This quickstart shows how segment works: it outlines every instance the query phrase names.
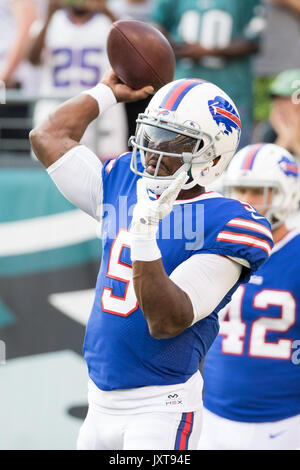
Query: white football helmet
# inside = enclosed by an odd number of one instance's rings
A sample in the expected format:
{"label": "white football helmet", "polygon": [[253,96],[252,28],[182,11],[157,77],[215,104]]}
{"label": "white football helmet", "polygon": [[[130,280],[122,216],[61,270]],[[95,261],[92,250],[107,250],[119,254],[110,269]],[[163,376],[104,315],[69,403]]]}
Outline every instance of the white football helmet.
{"label": "white football helmet", "polygon": [[[289,215],[297,209],[299,204],[299,191],[300,185],[298,165],[294,157],[285,149],[277,145],[273,144],[259,143],[260,144],[249,145],[240,150],[231,161],[224,176],[223,186],[225,194],[230,197],[235,197],[235,189],[241,187],[264,188],[264,196],[262,204],[256,207],[257,211],[266,210],[265,216],[269,221],[273,229],[281,225]],[[273,190],[271,202],[267,202],[269,188]]]}
{"label": "white football helmet", "polygon": [[[161,194],[181,171],[186,171],[191,178],[182,188],[189,189],[198,184],[202,186],[209,184],[222,174],[236,150],[239,143],[241,128],[240,118],[236,107],[227,94],[214,84],[198,79],[179,79],[164,86],[154,95],[144,113],[138,115],[136,132],[134,136],[129,139],[129,143],[133,148],[131,167],[133,172],[145,178],[146,186],[157,194]],[[171,176],[158,176],[160,162],[164,156],[180,158],[183,165]],[[155,171],[153,176],[146,171],[145,159],[147,151],[157,158]],[[139,171],[137,156],[139,150],[143,169]],[[218,161],[213,161],[220,156]]]}

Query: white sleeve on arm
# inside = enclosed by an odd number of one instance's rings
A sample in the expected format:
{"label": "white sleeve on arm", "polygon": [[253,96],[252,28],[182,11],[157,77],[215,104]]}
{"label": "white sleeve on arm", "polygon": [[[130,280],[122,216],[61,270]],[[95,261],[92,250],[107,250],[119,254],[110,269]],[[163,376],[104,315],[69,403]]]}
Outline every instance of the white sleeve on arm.
{"label": "white sleeve on arm", "polygon": [[94,218],[100,220],[100,213],[103,196],[102,171],[102,164],[98,157],[93,152],[83,145],[79,145],[70,150],[46,170],[60,191],[70,202],[90,215]]}
{"label": "white sleeve on arm", "polygon": [[170,275],[170,279],[189,295],[194,311],[194,318],[192,325],[198,321],[212,313],[227,293],[239,279],[242,269],[242,265],[225,257],[214,254],[207,254],[197,254],[180,264]]}

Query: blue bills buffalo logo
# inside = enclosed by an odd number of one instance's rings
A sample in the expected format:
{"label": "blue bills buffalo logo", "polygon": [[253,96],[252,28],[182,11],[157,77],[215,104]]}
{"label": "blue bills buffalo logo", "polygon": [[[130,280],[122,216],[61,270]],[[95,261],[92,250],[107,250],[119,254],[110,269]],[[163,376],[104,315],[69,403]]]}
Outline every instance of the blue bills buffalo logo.
{"label": "blue bills buffalo logo", "polygon": [[232,133],[235,128],[240,134],[241,128],[241,122],[238,114],[234,107],[226,100],[220,96],[216,96],[213,100],[208,100],[209,109],[214,120],[224,133],[224,134],[228,135]]}
{"label": "blue bills buffalo logo", "polygon": [[298,167],[296,163],[292,160],[290,160],[287,156],[283,156],[278,162],[279,166],[281,169],[286,175],[287,176],[292,176],[296,178],[298,177]]}

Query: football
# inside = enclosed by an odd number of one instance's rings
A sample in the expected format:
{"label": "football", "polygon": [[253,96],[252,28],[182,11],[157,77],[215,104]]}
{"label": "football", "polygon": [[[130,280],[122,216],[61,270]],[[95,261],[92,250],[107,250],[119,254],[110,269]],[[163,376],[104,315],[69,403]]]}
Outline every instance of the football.
{"label": "football", "polygon": [[162,33],[152,26],[142,21],[130,20],[120,20],[113,23],[107,41],[107,52],[109,60],[113,70],[122,82],[134,89],[138,89],[148,85],[152,85],[156,91],[167,83],[173,80],[175,69],[175,56],[171,45]]}

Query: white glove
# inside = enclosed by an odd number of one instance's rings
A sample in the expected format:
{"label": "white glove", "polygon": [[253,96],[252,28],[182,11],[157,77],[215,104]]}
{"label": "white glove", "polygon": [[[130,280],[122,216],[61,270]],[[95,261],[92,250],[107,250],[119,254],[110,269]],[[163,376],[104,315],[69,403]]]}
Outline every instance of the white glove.
{"label": "white glove", "polygon": [[156,242],[156,235],[158,228],[159,221],[168,215],[172,210],[174,202],[188,177],[186,172],[181,172],[175,180],[171,184],[161,195],[158,200],[150,200],[147,191],[144,179],[142,178],[137,181],[137,203],[134,209],[130,232],[132,236],[131,251],[131,260],[150,261],[160,258],[161,254]]}

